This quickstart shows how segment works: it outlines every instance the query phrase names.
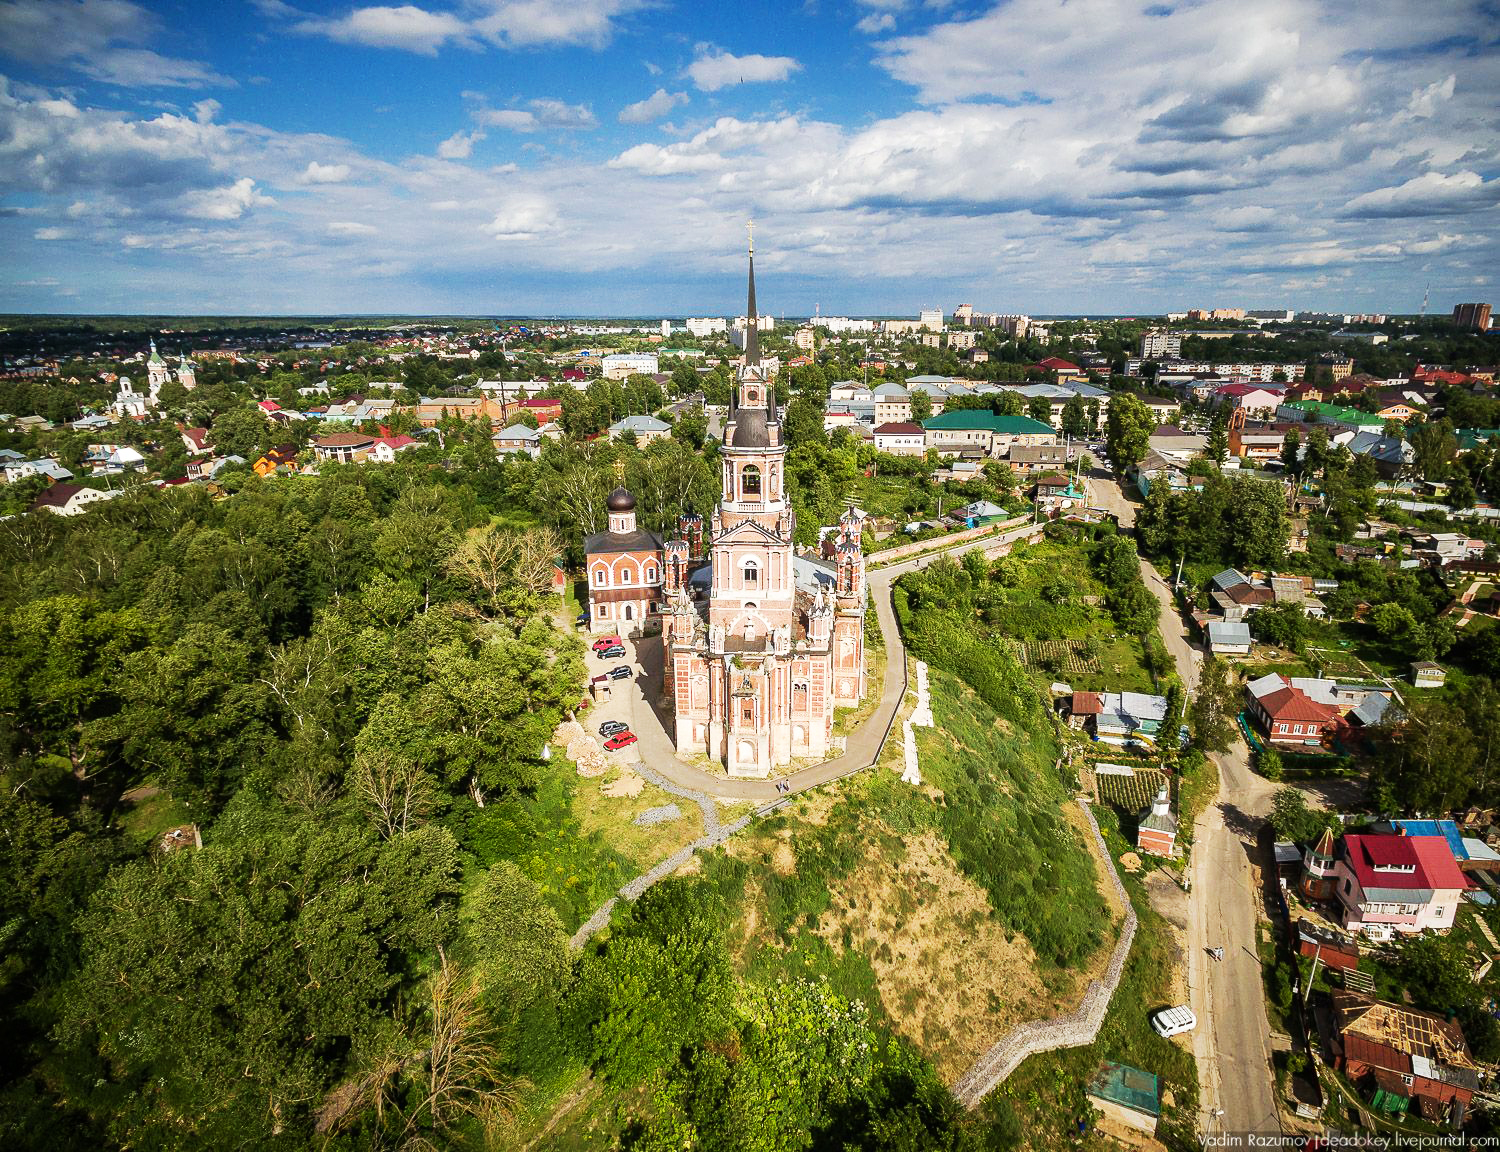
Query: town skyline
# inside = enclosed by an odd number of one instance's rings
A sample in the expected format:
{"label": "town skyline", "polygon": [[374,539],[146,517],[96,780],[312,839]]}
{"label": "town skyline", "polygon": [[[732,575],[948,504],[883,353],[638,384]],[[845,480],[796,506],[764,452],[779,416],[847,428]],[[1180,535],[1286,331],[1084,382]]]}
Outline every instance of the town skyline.
{"label": "town skyline", "polygon": [[7,251],[0,309],[25,313],[628,317],[735,314],[734,271],[745,249],[744,220],[755,217],[766,313],[892,315],[958,304],[1036,315],[1148,315],[1219,305],[1412,314],[1490,298],[1497,239],[1500,74],[1478,2],[1429,11],[1382,3],[1351,11],[1323,3],[1057,6],[1037,0],[961,9],[888,0],[712,9],[617,0],[357,6],[255,2],[184,9],[119,0],[8,0],[0,9],[0,241]]}

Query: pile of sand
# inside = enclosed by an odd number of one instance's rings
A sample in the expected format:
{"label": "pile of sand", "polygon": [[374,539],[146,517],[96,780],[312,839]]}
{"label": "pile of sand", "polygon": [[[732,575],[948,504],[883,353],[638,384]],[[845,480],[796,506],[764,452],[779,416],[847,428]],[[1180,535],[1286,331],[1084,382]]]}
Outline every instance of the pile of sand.
{"label": "pile of sand", "polygon": [[610,767],[610,760],[594,738],[575,720],[568,720],[560,723],[554,734],[552,742],[563,747],[569,760],[576,764],[578,775],[586,777],[597,777],[605,774]]}
{"label": "pile of sand", "polygon": [[642,777],[630,770],[625,770],[618,778],[605,785],[601,790],[604,796],[612,798],[634,798],[640,795],[645,783]]}

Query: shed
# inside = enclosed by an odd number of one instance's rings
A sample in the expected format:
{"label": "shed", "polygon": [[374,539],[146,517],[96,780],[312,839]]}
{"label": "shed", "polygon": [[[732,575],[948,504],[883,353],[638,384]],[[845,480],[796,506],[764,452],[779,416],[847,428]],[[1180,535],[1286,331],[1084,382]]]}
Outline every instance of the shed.
{"label": "shed", "polygon": [[1154,1074],[1126,1065],[1105,1061],[1089,1085],[1087,1094],[1090,1102],[1104,1115],[1143,1132],[1154,1134],[1160,1114],[1158,1078]]}
{"label": "shed", "polygon": [[1414,687],[1423,688],[1437,688],[1443,686],[1446,676],[1446,670],[1439,664],[1429,661],[1419,661],[1411,664],[1411,678]]}
{"label": "shed", "polygon": [[1252,641],[1249,626],[1243,622],[1211,621],[1208,625],[1208,635],[1210,650],[1216,654],[1249,656]]}

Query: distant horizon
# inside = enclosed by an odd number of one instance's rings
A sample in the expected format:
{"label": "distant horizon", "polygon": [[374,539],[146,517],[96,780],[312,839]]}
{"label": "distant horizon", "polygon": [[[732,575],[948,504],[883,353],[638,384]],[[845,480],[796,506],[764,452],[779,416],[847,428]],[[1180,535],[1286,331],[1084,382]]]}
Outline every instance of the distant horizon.
{"label": "distant horizon", "polygon": [[[741,311],[706,312],[677,316],[659,313],[518,313],[402,312],[238,312],[196,313],[151,311],[137,312],[32,312],[16,310],[0,314],[0,318],[48,319],[211,320],[217,319],[338,321],[355,320],[433,321],[437,320],[492,321],[626,322],[658,325],[664,319],[676,324],[691,318],[732,319],[745,313]],[[1144,311],[1104,312],[1094,311],[1077,313],[1020,312],[1035,321],[1167,319],[1168,313]],[[850,311],[822,315],[760,312],[761,317],[770,316],[777,320],[802,322],[835,319],[868,320],[916,320],[916,312],[863,313]],[[1379,308],[1359,309],[1334,308],[1330,309],[1291,309],[1322,315],[1384,315],[1387,322],[1422,319],[1440,321],[1449,316],[1452,310],[1428,314],[1390,312]],[[944,325],[951,325],[952,313],[944,313]],[[1192,321],[1196,323],[1228,323],[1232,321]],[[976,327],[975,332],[991,329]]]}
{"label": "distant horizon", "polygon": [[1432,5],[1291,0],[1271,6],[1204,0],[1185,5],[1043,0],[768,2],[753,9],[652,0],[246,1],[185,6],[160,0],[7,0],[0,20],[0,311],[53,315],[551,315],[560,318],[737,313],[752,219],[762,303],[770,313],[892,315],[965,299],[989,312],[1061,316],[1151,315],[1242,300],[1281,300],[1296,311],[1442,313],[1491,293],[1500,253],[1500,69],[1483,33],[1494,24],[1488,0]]}

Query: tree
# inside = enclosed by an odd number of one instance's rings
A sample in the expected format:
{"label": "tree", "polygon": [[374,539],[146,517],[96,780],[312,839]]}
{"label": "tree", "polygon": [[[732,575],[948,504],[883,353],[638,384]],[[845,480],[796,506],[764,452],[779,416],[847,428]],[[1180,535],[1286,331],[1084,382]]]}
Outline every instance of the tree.
{"label": "tree", "polygon": [[1239,710],[1240,690],[1234,680],[1229,666],[1212,653],[1204,654],[1200,669],[1198,686],[1189,706],[1188,715],[1192,744],[1207,752],[1226,753],[1234,741],[1236,730],[1235,718]]}
{"label": "tree", "polygon": [[678,416],[673,426],[671,435],[673,439],[678,440],[694,451],[698,451],[702,446],[707,436],[708,424],[706,412],[701,406],[695,406]]}
{"label": "tree", "polygon": [[1379,790],[1407,812],[1441,813],[1465,805],[1474,787],[1474,768],[1479,756],[1468,716],[1446,693],[1440,696],[1410,698],[1402,715],[1391,717],[1395,709],[1388,709],[1386,721],[1376,728],[1376,765],[1374,774]]}
{"label": "tree", "polygon": [[1155,427],[1155,421],[1150,411],[1140,399],[1132,394],[1117,394],[1111,398],[1107,420],[1105,450],[1117,472],[1121,473],[1145,457],[1149,444],[1149,438]]}
{"label": "tree", "polygon": [[995,413],[1000,415],[1019,416],[1024,413],[1024,400],[1020,393],[1006,389],[993,399]]}
{"label": "tree", "polygon": [[1301,435],[1296,429],[1291,429],[1285,434],[1281,456],[1281,461],[1286,472],[1292,476],[1300,475],[1302,468],[1302,461],[1300,457],[1301,445]]}
{"label": "tree", "polygon": [[1270,822],[1278,839],[1300,843],[1312,844],[1320,838],[1325,828],[1332,826],[1330,822],[1337,819],[1329,813],[1310,808],[1304,794],[1300,789],[1288,786],[1280,788],[1274,793]]}
{"label": "tree", "polygon": [[1035,396],[1028,399],[1026,409],[1026,415],[1037,422],[1050,425],[1051,421],[1051,402],[1046,396]]}
{"label": "tree", "polygon": [[932,413],[932,403],[930,395],[924,390],[918,389],[911,392],[910,396],[912,421],[919,424],[931,417]]}
{"label": "tree", "polygon": [[210,429],[210,440],[217,451],[224,454],[237,454],[250,461],[255,460],[267,439],[268,431],[266,421],[259,412],[244,408],[232,408],[215,417]]}
{"label": "tree", "polygon": [[512,861],[503,861],[491,867],[467,901],[466,908],[470,915],[466,933],[475,959],[476,970],[488,997],[517,1009],[538,997],[560,997],[570,970],[567,933],[557,912],[544,900],[536,884]]}
{"label": "tree", "polygon": [[1294,652],[1300,652],[1308,630],[1307,618],[1302,605],[1294,603],[1265,605],[1250,616],[1249,623],[1252,632],[1256,638],[1266,643],[1289,649]]}
{"label": "tree", "polygon": [[1229,446],[1227,420],[1221,408],[1215,415],[1209,434],[1205,454],[1214,464],[1222,466],[1229,456]]}
{"label": "tree", "polygon": [[1076,439],[1084,437],[1088,433],[1089,422],[1085,403],[1082,397],[1076,394],[1071,396],[1064,405],[1061,418],[1061,430],[1065,435]]}

